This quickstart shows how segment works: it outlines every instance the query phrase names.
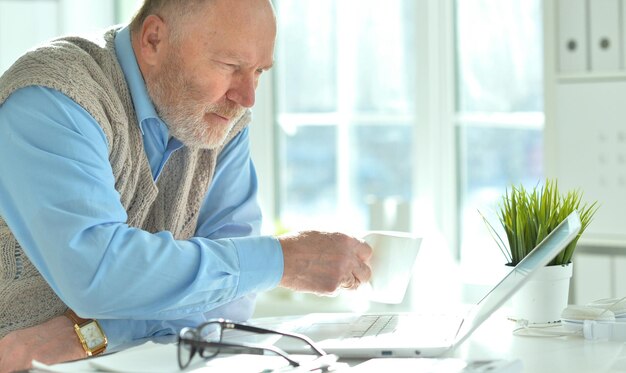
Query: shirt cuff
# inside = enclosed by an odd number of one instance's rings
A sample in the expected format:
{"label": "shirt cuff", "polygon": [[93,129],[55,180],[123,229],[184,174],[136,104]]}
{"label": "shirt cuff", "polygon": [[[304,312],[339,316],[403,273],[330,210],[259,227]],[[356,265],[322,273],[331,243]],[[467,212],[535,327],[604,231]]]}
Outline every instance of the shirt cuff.
{"label": "shirt cuff", "polygon": [[267,236],[250,237],[232,238],[230,239],[235,247],[238,255],[240,268],[240,276],[236,298],[246,294],[270,290],[276,287],[282,278],[284,269],[284,262],[282,248],[279,241],[275,237]]}
{"label": "shirt cuff", "polygon": [[99,322],[108,340],[106,353],[118,351],[121,348],[126,348],[133,341],[139,338],[143,338],[148,336],[148,333],[145,322],[133,320],[107,319],[98,319]]}

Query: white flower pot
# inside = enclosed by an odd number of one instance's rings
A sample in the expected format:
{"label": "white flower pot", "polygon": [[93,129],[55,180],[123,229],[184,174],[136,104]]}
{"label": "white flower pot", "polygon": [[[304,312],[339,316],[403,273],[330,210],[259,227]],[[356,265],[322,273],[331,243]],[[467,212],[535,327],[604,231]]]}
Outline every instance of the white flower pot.
{"label": "white flower pot", "polygon": [[572,270],[573,264],[566,265],[548,266],[541,268],[533,276],[513,297],[513,317],[518,320],[523,319],[535,324],[551,323],[560,321],[562,311],[568,305],[569,287],[572,274]]}

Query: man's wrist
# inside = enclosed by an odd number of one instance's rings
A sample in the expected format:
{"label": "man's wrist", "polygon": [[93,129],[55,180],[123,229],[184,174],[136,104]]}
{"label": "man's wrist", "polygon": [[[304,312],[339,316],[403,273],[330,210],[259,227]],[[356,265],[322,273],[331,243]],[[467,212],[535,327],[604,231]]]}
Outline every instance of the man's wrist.
{"label": "man's wrist", "polygon": [[106,349],[108,341],[106,336],[103,330],[97,321],[93,319],[84,319],[80,317],[72,310],[68,308],[64,315],[71,320],[77,337],[87,356],[94,356],[102,354]]}

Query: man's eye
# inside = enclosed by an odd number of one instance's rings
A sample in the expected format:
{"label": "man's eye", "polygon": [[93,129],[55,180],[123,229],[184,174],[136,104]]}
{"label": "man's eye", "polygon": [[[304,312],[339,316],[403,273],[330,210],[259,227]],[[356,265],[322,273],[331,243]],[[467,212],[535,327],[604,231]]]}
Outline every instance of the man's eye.
{"label": "man's eye", "polygon": [[231,71],[234,71],[238,69],[238,65],[224,62],[220,62],[219,64],[223,69]]}

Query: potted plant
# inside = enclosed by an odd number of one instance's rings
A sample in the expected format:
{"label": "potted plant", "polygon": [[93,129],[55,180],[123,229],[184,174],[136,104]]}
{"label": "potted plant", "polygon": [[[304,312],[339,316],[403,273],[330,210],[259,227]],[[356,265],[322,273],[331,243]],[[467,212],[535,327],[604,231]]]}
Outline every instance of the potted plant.
{"label": "potted plant", "polygon": [[561,310],[566,307],[569,290],[569,283],[572,273],[572,257],[578,240],[591,221],[598,208],[597,201],[590,204],[582,203],[582,193],[578,190],[561,193],[556,181],[547,180],[544,185],[535,187],[530,192],[522,186],[512,186],[504,195],[498,207],[497,215],[506,235],[506,243],[484,216],[482,216],[509,266],[515,266],[574,210],[578,211],[581,221],[581,229],[576,238],[543,269],[524,286],[513,299],[513,308],[517,318],[523,318],[531,322],[540,323],[559,321]]}

